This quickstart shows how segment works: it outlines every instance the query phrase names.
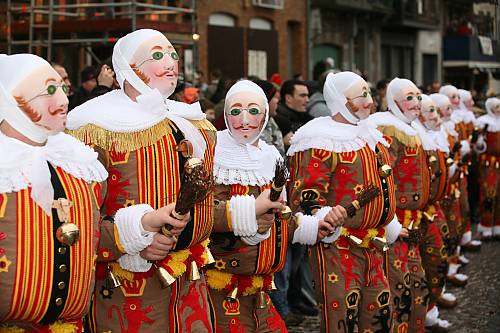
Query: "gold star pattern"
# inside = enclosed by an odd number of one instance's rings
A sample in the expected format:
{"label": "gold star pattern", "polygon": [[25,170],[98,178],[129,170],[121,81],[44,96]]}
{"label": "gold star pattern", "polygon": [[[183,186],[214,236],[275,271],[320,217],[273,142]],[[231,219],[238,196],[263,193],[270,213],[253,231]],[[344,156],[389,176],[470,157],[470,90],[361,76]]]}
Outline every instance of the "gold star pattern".
{"label": "gold star pattern", "polygon": [[332,283],[333,284],[337,282],[339,280],[337,275],[336,274],[332,272],[332,273],[328,275],[328,281]]}
{"label": "gold star pattern", "polygon": [[394,259],[393,265],[396,269],[400,269],[402,265],[402,261],[398,259],[396,259],[395,261]]}
{"label": "gold star pattern", "polygon": [[419,296],[415,298],[415,304],[419,305],[422,304],[423,304],[423,297]]}
{"label": "gold star pattern", "polygon": [[11,261],[8,260],[6,256],[7,255],[5,255],[0,258],[0,273],[3,272],[8,272],[8,269],[11,264]]}
{"label": "gold star pattern", "polygon": [[217,270],[222,270],[226,268],[226,263],[221,259],[217,259],[219,260],[216,260],[215,264],[215,268],[219,269]]}

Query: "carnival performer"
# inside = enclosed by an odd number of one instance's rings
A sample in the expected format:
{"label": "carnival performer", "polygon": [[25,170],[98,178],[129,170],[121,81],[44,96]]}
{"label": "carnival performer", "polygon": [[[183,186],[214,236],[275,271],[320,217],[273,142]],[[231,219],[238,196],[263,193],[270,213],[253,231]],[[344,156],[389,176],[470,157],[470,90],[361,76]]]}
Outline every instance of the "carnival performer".
{"label": "carnival performer", "polygon": [[462,219],[459,196],[460,198],[459,184],[462,173],[461,166],[462,162],[461,155],[467,153],[467,144],[465,148],[460,146],[459,135],[455,129],[456,125],[452,119],[453,109],[451,101],[446,95],[440,94],[431,94],[430,97],[434,102],[440,115],[442,121],[441,126],[447,136],[450,152],[448,156],[447,163],[449,167],[449,178],[446,190],[443,198],[441,199],[440,204],[447,222],[449,231],[449,235],[447,247],[448,257],[447,281],[457,286],[465,286],[468,280],[468,276],[458,272],[462,261],[466,262],[466,258],[460,255],[460,249],[459,244],[461,237]]}
{"label": "carnival performer", "polygon": [[[114,220],[115,228],[120,234],[118,248],[101,249],[98,260],[104,262],[98,265],[94,304],[89,321],[91,330],[95,332],[212,332],[205,279],[197,270],[209,262],[210,256],[207,246],[213,223],[212,195],[208,196],[182,217],[174,210],[186,161],[192,156],[203,160],[205,170],[211,173],[215,141],[215,129],[206,119],[198,103],[190,105],[168,100],[177,85],[179,55],[165,36],[156,30],[140,29],[120,38],[114,46],[112,60],[120,88],[92,100],[74,109],[68,117],[68,126],[72,135],[95,147],[109,172],[106,197],[102,210],[105,220]],[[162,226],[173,229],[168,232],[172,237],[158,232]],[[134,226],[125,229],[125,221]],[[142,228],[145,222],[154,228]],[[103,233],[100,238],[111,236]]]}
{"label": "carnival performer", "polygon": [[0,163],[0,293],[2,301],[0,305],[0,332],[82,332],[82,318],[88,312],[94,286],[94,273],[100,227],[106,232],[113,231],[113,225],[106,223],[99,224],[100,218],[99,208],[102,202],[101,185],[106,179],[107,173],[94,151],[69,135],[62,133],[65,127],[68,104],[66,93],[68,88],[61,78],[48,62],[37,56],[29,54],[0,55],[0,149],[2,156]]}
{"label": "carnival performer", "polygon": [[359,209],[354,216],[345,219],[343,225],[311,248],[311,265],[322,316],[321,332],[364,332],[368,331],[390,332],[391,321],[390,289],[384,267],[386,244],[396,239],[402,227],[394,218],[395,204],[395,188],[390,166],[390,158],[387,148],[389,144],[371,122],[367,120],[373,107],[373,102],[368,85],[360,76],[351,72],[342,72],[336,74],[328,73],[323,90],[326,102],[332,116],[316,118],[298,130],[294,136],[288,154],[291,159],[291,200],[292,210],[316,215],[319,219],[333,206],[340,205],[345,206],[357,198],[369,184],[380,190],[380,195]]}
{"label": "carnival performer", "polygon": [[332,230],[338,223],[339,217],[332,211],[321,221],[312,216],[299,216],[290,220],[276,216],[271,210],[281,211],[284,207],[281,200],[274,202],[270,201],[270,187],[275,186],[273,181],[276,163],[284,161],[277,149],[259,138],[268,119],[269,108],[266,95],[258,85],[248,80],[241,80],[232,86],[226,96],[224,114],[227,130],[218,132],[216,150],[214,159],[215,193],[215,212],[214,227],[211,237],[211,248],[216,261],[214,266],[206,270],[211,305],[216,315],[215,326],[216,332],[228,332],[247,330],[253,332],[287,332],[284,323],[268,295],[273,288],[273,273],[282,269],[285,262],[285,256],[289,239],[295,242],[311,243],[322,237],[319,227]]}
{"label": "carnival performer", "polygon": [[459,90],[455,87],[451,85],[446,85],[441,87],[439,93],[445,95],[449,98],[452,105],[453,111],[450,119],[455,123],[455,129],[459,135],[458,139],[460,143],[462,160],[461,171],[462,173],[458,184],[460,193],[459,204],[460,202],[462,225],[460,231],[460,246],[465,249],[472,250],[479,250],[481,246],[481,241],[472,239],[471,222],[471,213],[469,204],[467,180],[468,168],[474,151],[471,146],[471,138],[473,133],[475,117],[471,111],[461,108],[461,102]]}
{"label": "carnival performer", "polygon": [[486,152],[479,157],[480,167],[480,182],[481,188],[480,205],[480,209],[482,213],[481,222],[478,229],[483,238],[489,239],[493,236],[496,240],[500,239],[500,99],[496,98],[489,98],[485,103],[487,114],[478,118],[476,123],[478,128],[483,132],[486,138]]}
{"label": "carnival performer", "polygon": [[[421,225],[423,240],[419,247],[429,292],[429,303],[425,323],[426,328],[433,332],[448,332],[451,324],[447,321],[439,319],[439,311],[437,306],[448,308],[456,306],[457,302],[454,295],[444,292],[448,255],[447,248],[449,233],[447,222],[439,203],[445,193],[449,174],[447,160],[449,152],[449,145],[446,132],[440,128],[441,120],[434,101],[427,95],[422,95],[422,104],[420,116],[412,124],[417,131],[424,144],[424,138],[432,142],[424,145],[432,149],[426,149],[430,174],[430,195],[428,205],[424,211]],[[435,148],[431,148],[433,142]]]}
{"label": "carnival performer", "polygon": [[394,332],[425,332],[424,326],[427,309],[428,293],[424,272],[422,267],[419,246],[421,239],[421,224],[423,216],[423,210],[427,205],[429,198],[430,175],[427,163],[426,150],[436,149],[432,141],[420,137],[412,122],[419,116],[421,108],[421,93],[414,83],[406,79],[395,78],[388,85],[387,99],[389,107],[389,112],[379,112],[370,117],[376,124],[390,145],[389,152],[392,163],[396,188],[396,215],[410,237],[400,237],[389,250],[388,262],[389,278],[394,309]]}

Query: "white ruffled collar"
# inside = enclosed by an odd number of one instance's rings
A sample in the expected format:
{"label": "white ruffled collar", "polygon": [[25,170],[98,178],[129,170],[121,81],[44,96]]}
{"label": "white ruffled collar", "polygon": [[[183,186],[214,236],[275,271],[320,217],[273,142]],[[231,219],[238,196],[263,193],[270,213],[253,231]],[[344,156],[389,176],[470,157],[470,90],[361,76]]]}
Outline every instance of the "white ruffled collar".
{"label": "white ruffled collar", "polygon": [[416,130],[417,131],[422,144],[423,149],[427,151],[434,151],[438,149],[438,147],[436,143],[433,138],[429,135],[428,131],[423,125],[420,121],[419,119],[415,119],[411,124],[412,128]]}
{"label": "white ruffled collar", "polygon": [[215,148],[214,163],[214,177],[217,184],[231,185],[235,184],[255,186],[262,186],[268,184],[273,180],[276,161],[283,159],[276,148],[259,139],[258,146],[240,144],[233,139],[228,130],[224,130],[217,133],[217,144]]}
{"label": "white ruffled collar", "polygon": [[437,131],[430,131],[428,132],[429,134],[432,138],[437,146],[439,150],[447,154],[450,152],[448,139],[447,134],[445,128],[441,126],[439,130]]}
{"label": "white ruffled collar", "polygon": [[332,117],[327,116],[313,119],[299,129],[293,136],[291,140],[291,145],[286,155],[293,156],[295,153],[311,149],[321,149],[338,153],[344,152],[357,151],[368,145],[374,152],[377,143],[381,143],[386,146],[389,147],[381,132],[377,130],[375,125],[368,119],[359,121],[357,125],[346,124],[335,121]]}
{"label": "white ruffled collar", "polygon": [[68,115],[67,128],[70,130],[76,130],[88,124],[92,124],[112,132],[127,133],[131,133],[141,131],[149,128],[167,118],[174,122],[184,135],[193,145],[195,156],[202,158],[206,147],[206,143],[199,131],[189,120],[202,120],[207,118],[202,111],[199,103],[188,104],[171,100],[165,100],[158,91],[155,89],[148,93],[137,97],[137,102],[132,101],[121,89],[117,89],[103,95],[95,98],[73,109]]}
{"label": "white ruffled collar", "polygon": [[407,135],[412,136],[417,136],[418,134],[416,130],[407,124],[390,112],[377,112],[373,114],[368,118],[377,126],[393,126]]}
{"label": "white ruffled collar", "polygon": [[457,113],[458,111],[459,116],[466,124],[475,122],[476,118],[473,112],[467,109],[461,108],[457,109],[452,113]]}
{"label": "white ruffled collar", "polygon": [[481,128],[484,128],[487,123],[488,126],[487,131],[490,132],[500,132],[500,117],[496,117],[488,113],[484,115],[477,118],[476,125]]}
{"label": "white ruffled collar", "polygon": [[64,133],[60,133],[49,137],[45,146],[38,147],[29,145],[0,133],[0,150],[3,154],[0,164],[0,193],[16,192],[31,187],[31,197],[46,213],[50,215],[54,192],[50,179],[51,177],[47,162],[51,163],[55,167],[59,167],[70,174],[89,183],[96,181],[100,182],[105,180],[108,174],[103,165],[98,161],[96,152],[76,139]]}
{"label": "white ruffled collar", "polygon": [[456,132],[455,128],[456,124],[454,120],[453,122],[453,119],[448,119],[450,120],[443,121],[442,126],[448,134],[454,137],[458,137],[458,132]]}

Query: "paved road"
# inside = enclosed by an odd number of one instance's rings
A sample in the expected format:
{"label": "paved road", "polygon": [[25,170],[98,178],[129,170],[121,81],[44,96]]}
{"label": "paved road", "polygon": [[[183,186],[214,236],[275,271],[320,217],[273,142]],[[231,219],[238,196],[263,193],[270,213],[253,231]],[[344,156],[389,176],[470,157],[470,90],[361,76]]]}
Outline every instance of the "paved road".
{"label": "paved road", "polygon": [[[449,291],[454,293],[457,297],[459,301],[457,308],[450,310],[442,310],[441,315],[442,319],[446,319],[452,323],[452,328],[449,333],[500,333],[500,242],[484,242],[481,252],[475,253],[467,253],[466,255],[472,262],[461,270],[462,273],[469,275],[469,284],[464,288],[449,288]],[[289,332],[294,333],[319,333],[319,317],[306,317],[305,321],[298,327],[289,328]]]}

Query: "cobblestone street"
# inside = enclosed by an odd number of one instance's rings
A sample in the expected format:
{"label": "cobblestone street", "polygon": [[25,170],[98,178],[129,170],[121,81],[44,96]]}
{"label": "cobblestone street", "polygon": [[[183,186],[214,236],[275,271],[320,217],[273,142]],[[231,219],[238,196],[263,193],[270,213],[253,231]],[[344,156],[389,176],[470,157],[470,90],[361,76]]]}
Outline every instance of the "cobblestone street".
{"label": "cobblestone street", "polygon": [[[469,280],[468,285],[464,288],[448,288],[450,292],[454,293],[459,301],[457,308],[450,310],[441,310],[441,318],[449,321],[453,324],[450,333],[495,333],[500,332],[500,242],[484,242],[481,252],[465,254],[472,261],[459,272],[469,275]],[[298,327],[289,328],[289,332],[296,333],[315,333],[319,332],[320,317],[306,317],[305,321]]]}

